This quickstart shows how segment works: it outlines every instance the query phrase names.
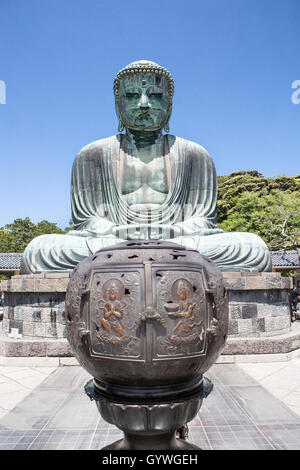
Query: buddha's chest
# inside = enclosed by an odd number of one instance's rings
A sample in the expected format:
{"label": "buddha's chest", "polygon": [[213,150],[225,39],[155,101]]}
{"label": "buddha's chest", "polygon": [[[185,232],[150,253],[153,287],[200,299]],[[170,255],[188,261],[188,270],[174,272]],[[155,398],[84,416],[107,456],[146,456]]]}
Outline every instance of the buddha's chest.
{"label": "buddha's chest", "polygon": [[121,186],[122,190],[122,194],[130,194],[142,188],[147,189],[151,192],[153,191],[165,194],[168,193],[167,179],[164,156],[155,158],[148,163],[146,163],[135,157],[128,155],[124,158],[121,178],[122,178]]}

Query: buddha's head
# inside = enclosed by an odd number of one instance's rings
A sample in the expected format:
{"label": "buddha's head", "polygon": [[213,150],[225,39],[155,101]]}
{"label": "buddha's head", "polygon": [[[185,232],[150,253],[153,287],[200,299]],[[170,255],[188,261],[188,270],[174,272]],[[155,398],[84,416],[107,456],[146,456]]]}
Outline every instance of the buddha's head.
{"label": "buddha's head", "polygon": [[107,300],[114,301],[118,299],[119,300],[123,297],[124,293],[124,286],[120,280],[116,279],[108,279],[104,284],[102,290],[102,294],[104,299]]}
{"label": "buddha's head", "polygon": [[181,281],[178,285],[178,294],[180,299],[182,300],[186,300],[187,296],[187,289],[185,283]]}
{"label": "buddha's head", "polygon": [[141,60],[132,63],[119,71],[114,81],[114,89],[116,109],[119,120],[119,132],[125,128],[136,131],[155,131],[163,129],[169,133],[169,121],[172,109],[172,100],[174,92],[174,83],[171,74],[165,69],[159,65],[150,61]]}
{"label": "buddha's head", "polygon": [[108,296],[109,300],[113,300],[112,301],[116,300],[118,293],[118,289],[116,284],[114,283],[113,283],[109,286],[108,291]]}
{"label": "buddha's head", "polygon": [[172,287],[172,294],[174,299],[180,301],[191,299],[193,296],[194,290],[192,285],[188,280],[184,279],[179,279],[174,282],[174,283]]}

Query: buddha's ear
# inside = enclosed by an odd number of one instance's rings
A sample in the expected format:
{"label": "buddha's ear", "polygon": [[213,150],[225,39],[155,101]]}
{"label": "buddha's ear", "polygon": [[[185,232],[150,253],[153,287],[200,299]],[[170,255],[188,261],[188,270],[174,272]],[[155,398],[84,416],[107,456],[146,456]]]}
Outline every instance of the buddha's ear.
{"label": "buddha's ear", "polygon": [[115,105],[116,112],[118,119],[119,123],[118,128],[118,132],[123,132],[125,127],[123,123],[120,115],[118,105],[117,100],[116,98]]}
{"label": "buddha's ear", "polygon": [[170,107],[167,120],[164,126],[164,128],[163,128],[166,133],[169,133],[170,132],[169,123],[172,111],[172,104],[171,102]]}
{"label": "buddha's ear", "polygon": [[124,126],[123,122],[119,119],[118,132],[123,132],[124,130]]}

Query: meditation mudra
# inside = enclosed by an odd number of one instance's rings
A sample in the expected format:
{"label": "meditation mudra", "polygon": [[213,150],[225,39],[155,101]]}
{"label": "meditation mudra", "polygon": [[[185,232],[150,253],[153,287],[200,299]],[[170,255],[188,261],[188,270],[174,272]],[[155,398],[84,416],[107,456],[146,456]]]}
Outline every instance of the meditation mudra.
{"label": "meditation mudra", "polygon": [[92,142],[80,151],[73,163],[71,190],[72,217],[75,229],[65,234],[41,235],[30,242],[24,253],[21,270],[22,274],[29,273],[71,271],[80,261],[104,247],[110,246],[129,240],[167,240],[195,249],[215,262],[222,271],[271,271],[270,254],[264,242],[256,235],[244,232],[238,233],[229,233],[217,228],[217,182],[214,164],[208,152],[198,144],[169,134],[169,122],[171,114],[174,84],[171,74],[164,68],[153,62],[141,60],[130,64],[118,73],[114,81],[114,90],[116,110],[119,121],[118,135]]}

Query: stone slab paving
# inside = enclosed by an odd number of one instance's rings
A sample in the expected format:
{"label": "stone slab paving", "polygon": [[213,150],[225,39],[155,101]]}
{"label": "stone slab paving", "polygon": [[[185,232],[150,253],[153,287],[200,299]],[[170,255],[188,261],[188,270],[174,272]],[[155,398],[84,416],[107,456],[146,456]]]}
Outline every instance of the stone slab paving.
{"label": "stone slab paving", "polygon": [[46,377],[56,370],[54,367],[38,367],[0,366],[0,419],[11,410],[38,386],[44,381]]}
{"label": "stone slab paving", "polygon": [[[206,450],[285,450],[300,449],[300,417],[250,375],[250,368],[246,371],[238,364],[216,364],[205,374],[214,384],[214,388],[210,395],[204,400],[203,405],[195,419],[189,424],[190,430],[189,441]],[[105,422],[99,414],[95,404],[85,394],[83,388],[90,377],[80,366],[59,367],[54,371],[48,371],[46,378],[9,412],[0,419],[0,449],[60,450],[97,450],[120,438],[122,434],[116,427]],[[243,367],[253,365],[244,363]],[[295,367],[300,367],[297,361]]]}
{"label": "stone slab paving", "polygon": [[284,403],[294,412],[300,417],[300,357],[288,361],[288,363],[282,362],[254,364],[239,364],[239,367],[262,385],[267,390]]}

